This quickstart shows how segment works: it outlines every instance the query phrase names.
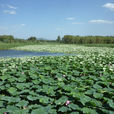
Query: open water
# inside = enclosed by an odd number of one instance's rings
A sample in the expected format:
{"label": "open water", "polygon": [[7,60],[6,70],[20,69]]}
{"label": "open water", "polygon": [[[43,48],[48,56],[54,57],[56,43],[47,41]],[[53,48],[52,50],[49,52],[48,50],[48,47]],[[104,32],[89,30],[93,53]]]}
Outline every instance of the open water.
{"label": "open water", "polygon": [[0,57],[26,57],[30,56],[28,57],[37,56],[61,56],[66,54],[63,53],[56,53],[42,52],[38,52],[26,51],[12,50],[0,50]]}

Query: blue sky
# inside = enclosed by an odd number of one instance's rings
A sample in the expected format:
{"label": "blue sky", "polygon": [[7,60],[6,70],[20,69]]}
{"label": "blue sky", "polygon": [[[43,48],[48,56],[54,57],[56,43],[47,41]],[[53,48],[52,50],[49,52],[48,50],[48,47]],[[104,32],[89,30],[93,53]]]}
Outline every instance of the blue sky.
{"label": "blue sky", "polygon": [[39,38],[54,39],[56,39],[59,34],[62,38],[65,35],[114,35],[114,0],[0,0],[0,35],[6,34],[9,35],[13,35],[18,38],[24,38],[26,39],[31,36],[35,36]]}

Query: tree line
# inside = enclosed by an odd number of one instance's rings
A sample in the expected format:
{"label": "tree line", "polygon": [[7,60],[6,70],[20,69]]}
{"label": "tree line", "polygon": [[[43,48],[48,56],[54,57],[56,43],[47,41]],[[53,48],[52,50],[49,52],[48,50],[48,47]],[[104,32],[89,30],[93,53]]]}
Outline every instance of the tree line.
{"label": "tree line", "polygon": [[61,39],[59,35],[58,38],[55,40],[58,42],[60,42],[68,44],[114,44],[114,36],[80,36],[76,35],[78,36],[68,35],[63,35],[65,36]]}
{"label": "tree line", "polygon": [[0,42],[9,43],[13,43],[17,42],[22,43],[20,42],[25,43],[32,42],[32,43],[47,42],[55,42],[69,44],[114,44],[114,36],[80,36],[76,35],[78,36],[68,35],[64,35],[62,39],[59,35],[56,40],[48,40],[41,38],[37,38],[33,36],[32,36],[27,39],[21,39],[17,38],[19,39],[14,38],[14,36],[10,35],[0,35]]}
{"label": "tree line", "polygon": [[0,35],[0,42],[7,43],[34,43],[47,42],[56,42],[56,40],[49,40],[42,38],[38,38],[34,36],[32,36],[26,39],[18,38],[14,38],[14,36],[12,35]]}
{"label": "tree line", "polygon": [[17,38],[13,38],[15,37],[11,35],[0,35],[0,41],[6,43],[16,43],[14,42],[18,43],[16,42],[21,43],[33,42],[34,44],[34,42],[37,43],[42,40],[44,39],[39,39],[39,41],[36,37],[32,36],[27,39],[23,39],[19,38],[15,39]]}

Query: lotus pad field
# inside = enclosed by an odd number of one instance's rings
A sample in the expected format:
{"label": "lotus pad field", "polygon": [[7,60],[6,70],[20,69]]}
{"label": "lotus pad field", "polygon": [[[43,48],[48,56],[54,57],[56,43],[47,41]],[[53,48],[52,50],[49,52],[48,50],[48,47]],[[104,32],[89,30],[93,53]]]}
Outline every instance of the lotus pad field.
{"label": "lotus pad field", "polygon": [[[25,50],[30,51],[45,52],[55,52],[70,53],[82,54],[87,53],[85,54],[90,53],[91,53],[95,52],[103,54],[104,53],[108,53],[106,52],[110,53],[113,53],[114,55],[114,48],[100,47],[91,47],[91,48],[89,47],[77,45],[69,44],[58,44],[60,45],[56,44],[47,45],[49,44],[45,45],[30,45],[18,47],[11,48],[14,50]],[[112,44],[111,46],[113,47]]]}
{"label": "lotus pad field", "polygon": [[[8,59],[1,58],[0,61],[0,114],[39,114],[83,114],[81,113],[90,114],[114,114],[114,49],[104,48],[95,48],[80,47],[72,51],[78,52],[78,54],[74,56],[51,56],[45,57],[19,58],[6,58]],[[68,51],[66,48],[64,52],[73,52],[69,49]]]}

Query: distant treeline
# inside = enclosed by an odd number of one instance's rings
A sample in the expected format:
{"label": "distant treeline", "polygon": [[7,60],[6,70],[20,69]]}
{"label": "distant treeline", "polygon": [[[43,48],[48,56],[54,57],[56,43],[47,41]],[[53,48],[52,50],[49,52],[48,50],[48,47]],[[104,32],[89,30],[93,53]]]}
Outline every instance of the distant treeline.
{"label": "distant treeline", "polygon": [[[70,35],[66,35],[62,38],[61,42],[68,44],[114,44],[114,36],[76,36]],[[57,40],[60,39],[59,35],[57,39]]]}
{"label": "distant treeline", "polygon": [[29,37],[28,39],[14,38],[14,36],[10,35],[0,35],[0,42],[9,43],[30,43],[28,42],[36,43],[43,42],[47,42],[49,41],[42,38],[39,38],[39,39],[33,36]]}
{"label": "distant treeline", "polygon": [[33,36],[29,37],[28,39],[14,38],[14,36],[10,35],[0,35],[0,42],[9,43],[31,43],[29,42],[33,43],[48,42],[55,42],[69,44],[114,44],[114,36],[80,36],[76,35],[78,36],[68,35],[64,35],[62,39],[59,35],[56,40],[48,40],[41,38],[37,38]]}

